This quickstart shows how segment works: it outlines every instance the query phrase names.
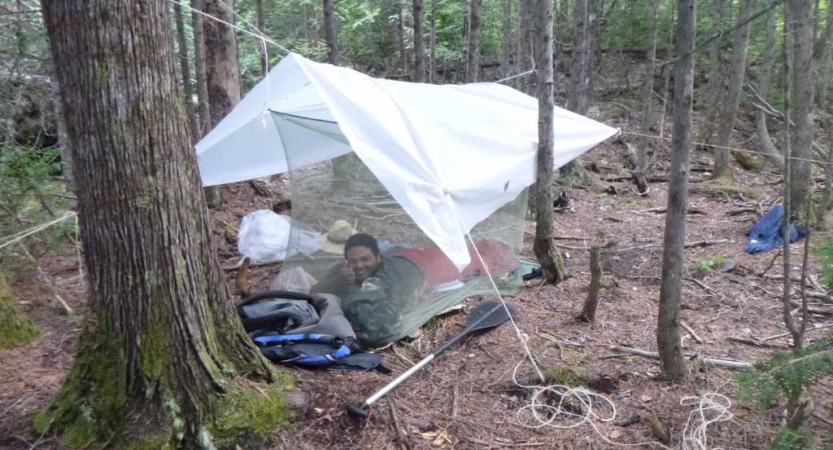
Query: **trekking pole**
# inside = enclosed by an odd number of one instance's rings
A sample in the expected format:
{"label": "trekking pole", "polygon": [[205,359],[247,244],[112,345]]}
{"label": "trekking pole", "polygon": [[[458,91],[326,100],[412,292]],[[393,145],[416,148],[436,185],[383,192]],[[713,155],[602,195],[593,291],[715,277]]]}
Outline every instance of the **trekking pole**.
{"label": "trekking pole", "polygon": [[369,408],[380,399],[426,365],[432,361],[440,354],[463,338],[475,332],[492,328],[500,325],[509,319],[510,315],[515,313],[519,309],[513,305],[507,303],[505,307],[502,302],[494,300],[486,300],[472,310],[466,322],[466,327],[457,335],[446,341],[412,367],[362,402],[348,405],[347,410],[353,417],[368,417]]}

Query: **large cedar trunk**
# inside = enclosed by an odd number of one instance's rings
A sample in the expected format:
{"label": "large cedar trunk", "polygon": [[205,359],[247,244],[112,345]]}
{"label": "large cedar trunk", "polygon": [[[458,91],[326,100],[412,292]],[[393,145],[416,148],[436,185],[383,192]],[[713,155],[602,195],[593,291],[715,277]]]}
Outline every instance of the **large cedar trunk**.
{"label": "large cedar trunk", "polygon": [[676,65],[674,96],[675,104],[673,123],[670,178],[668,191],[661,287],[657,329],[657,340],[663,378],[670,380],[680,380],[686,378],[686,366],[683,356],[680,329],[680,319],[683,263],[688,193],[688,184],[691,138],[691,117],[693,93],[694,63],[694,56],[691,52],[694,45],[696,25],[695,0],[679,0],[676,42],[676,53],[680,58]]}
{"label": "large cedar trunk", "polygon": [[812,4],[810,0],[790,0],[791,30],[793,34],[794,71],[793,75],[792,116],[795,126],[792,141],[791,154],[793,158],[790,165],[792,184],[790,188],[790,203],[792,207],[793,217],[805,217],[804,207],[809,207],[808,200],[808,195],[810,184],[810,164],[809,160],[812,156],[811,147],[814,135],[812,111],[813,105],[813,70],[812,66],[813,36]]}
{"label": "large cedar trunk", "polygon": [[470,0],[468,39],[467,64],[466,69],[466,82],[473,83],[479,81],[480,63],[480,47],[479,43],[480,31],[480,21],[482,0]]}
{"label": "large cedar trunk", "polygon": [[334,6],[333,0],[323,0],[324,25],[328,54],[327,62],[333,65],[339,65],[339,57],[337,39],[337,34],[335,21]]}
{"label": "large cedar trunk", "polygon": [[551,283],[558,283],[564,280],[566,274],[561,256],[553,241],[553,196],[552,192],[554,131],[553,64],[552,23],[553,0],[538,0],[536,11],[538,16],[535,21],[539,42],[536,46],[536,55],[537,67],[539,116],[538,120],[539,140],[537,158],[537,173],[536,184],[539,188],[536,197],[536,232],[534,244],[534,251],[546,280]]}
{"label": "large cedar trunk", "polygon": [[[713,178],[733,178],[729,162],[729,152],[728,147],[737,111],[739,107],[744,83],[749,36],[749,24],[743,24],[735,33],[736,38],[733,51],[732,64],[730,71],[728,94],[721,111],[716,144],[720,147],[714,149],[715,161]],[[741,9],[738,19],[739,24],[745,23],[751,15],[755,4],[755,0],[742,0]]]}
{"label": "large cedar trunk", "polygon": [[[710,142],[714,130],[719,109],[719,102],[723,88],[723,78],[721,72],[721,36],[709,43],[709,57],[710,65],[708,75],[708,83],[705,90],[703,102],[707,115],[703,130],[698,140],[701,142]],[[727,0],[712,0],[712,26],[709,32],[709,37],[717,35],[721,30],[721,26],[726,7]]]}
{"label": "large cedar trunk", "polygon": [[[43,0],[42,8],[56,67],[70,140],[85,144],[72,146],[77,172],[80,224],[90,293],[88,317],[80,338],[75,362],[53,404],[35,420],[36,430],[56,432],[72,447],[102,448],[102,442],[114,448],[205,448],[231,445],[237,433],[250,431],[253,409],[275,425],[285,418],[279,397],[262,395],[236,382],[237,375],[270,380],[274,372],[245,334],[232,305],[212,243],[207,212],[175,72],[171,44],[169,5],[165,0]],[[247,410],[233,409],[241,401],[256,402]]]}
{"label": "large cedar trunk", "polygon": [[413,0],[413,13],[414,53],[414,82],[424,82],[425,78],[424,49],[424,43],[422,27],[423,23],[423,0]]}

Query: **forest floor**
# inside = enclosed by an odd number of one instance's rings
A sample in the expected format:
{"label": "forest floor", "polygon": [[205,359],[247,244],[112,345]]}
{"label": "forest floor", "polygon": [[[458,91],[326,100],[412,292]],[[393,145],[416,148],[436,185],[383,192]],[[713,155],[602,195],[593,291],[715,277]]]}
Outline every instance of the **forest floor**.
{"label": "forest floor", "polygon": [[[620,344],[656,352],[656,327],[665,214],[651,210],[665,207],[667,183],[653,182],[648,197],[637,196],[629,181],[604,181],[627,174],[624,146],[613,139],[584,157],[589,180],[570,189],[571,209],[555,215],[555,235],[571,239],[559,240],[571,278],[556,287],[534,283],[507,300],[521,308],[515,320],[544,368],[568,368],[587,377],[604,377],[605,395],[616,405],[615,419],[605,422],[598,419],[572,428],[536,427],[529,413],[529,392],[514,386],[512,373],[525,354],[510,323],[453,347],[374,406],[366,423],[353,422],[344,411],[344,405],[367,397],[461,329],[465,312],[437,321],[414,342],[398,343],[382,352],[394,374],[289,370],[297,376],[298,386],[312,395],[312,407],[307,415],[276,435],[275,449],[397,449],[404,448],[493,449],[497,448],[588,449],[616,448],[614,443],[637,444],[658,440],[649,422],[654,413],[665,426],[676,449],[694,407],[689,400],[713,391],[730,397],[732,419],[708,426],[708,448],[752,449],[765,447],[783,418],[780,407],[761,414],[752,403],[741,399],[731,370],[692,364],[688,383],[673,386],[659,379],[659,361],[616,353],[611,348]],[[777,251],[756,255],[744,254],[745,232],[779,197],[778,177],[765,171],[752,173],[735,167],[735,189],[716,190],[707,183],[692,183],[686,242],[708,241],[708,245],[686,249],[682,320],[703,340],[699,343],[683,330],[683,341],[686,353],[749,362],[763,361],[773,349],[747,345],[729,338],[760,338],[784,332],[781,308],[781,259]],[[14,272],[12,288],[29,316],[41,327],[41,337],[29,345],[0,352],[0,449],[61,449],[54,437],[31,435],[32,416],[49,403],[70,366],[81,325],[47,306],[52,292],[31,267]],[[220,255],[227,267],[238,260],[234,238],[241,215],[270,205],[268,200],[255,195],[246,183],[226,188],[226,206],[212,213]],[[71,306],[84,315],[85,286],[78,276],[78,261],[72,250],[45,253],[38,261]],[[602,239],[616,243],[603,251],[604,270],[617,284],[603,291],[595,325],[577,321],[590,282],[587,246]],[[817,414],[809,418],[808,427],[819,440],[833,433],[829,412],[833,406],[833,380],[824,379],[812,390]],[[657,161],[652,176],[667,176],[668,142],[650,142]],[[268,266],[253,269],[250,280],[257,289],[266,288],[278,270]],[[747,120],[739,125],[735,145],[748,149],[751,126]],[[734,271],[696,270],[723,259],[738,263]],[[698,150],[691,155],[695,170],[708,167],[710,156]],[[799,274],[803,245],[792,245],[793,274]],[[811,253],[809,274],[820,275],[821,260]],[[767,341],[772,347],[788,349],[788,337]],[[825,231],[811,236],[814,248],[831,234]],[[833,323],[833,317],[812,315],[813,324]],[[519,368],[519,378],[530,379],[531,369],[527,363]],[[808,333],[808,341],[816,341],[830,332],[825,330]],[[525,240],[524,257],[532,258],[530,234]],[[612,413],[601,404],[593,405],[602,418]],[[705,179],[708,174],[694,171],[692,179]],[[633,146],[648,145],[626,135]],[[542,335],[562,342],[561,350]],[[567,426],[577,422],[555,421],[552,425]],[[468,299],[467,310],[482,299]],[[661,448],[652,443],[635,448]],[[535,232],[531,221],[526,230]]]}

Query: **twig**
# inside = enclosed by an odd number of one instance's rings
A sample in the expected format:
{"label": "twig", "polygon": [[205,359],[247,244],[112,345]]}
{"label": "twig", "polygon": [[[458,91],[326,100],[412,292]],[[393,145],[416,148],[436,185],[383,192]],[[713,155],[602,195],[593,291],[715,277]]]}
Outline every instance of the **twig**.
{"label": "twig", "polygon": [[70,317],[74,317],[75,313],[72,309],[60,295],[56,287],[50,278],[40,266],[38,262],[31,254],[23,243],[19,241],[18,244],[19,246],[27,257],[35,266],[39,275],[51,289],[54,297],[61,306]]}
{"label": "twig", "polygon": [[696,342],[701,344],[704,342],[703,341],[691,327],[684,322],[681,321],[680,323],[683,328],[687,331]]}
{"label": "twig", "polygon": [[453,387],[452,396],[452,407],[451,416],[452,420],[457,418],[458,410],[458,391],[459,389],[457,384],[456,383]]}
{"label": "twig", "polygon": [[756,213],[759,211],[755,208],[742,208],[733,210],[726,212],[726,215],[731,216],[736,216],[748,213]]}
{"label": "twig", "polygon": [[[789,336],[790,334],[789,332],[786,332],[758,339],[756,340],[759,342],[764,342],[772,340],[783,337]],[[806,332],[809,332],[827,328],[833,327],[833,322],[828,324],[820,325],[816,325],[815,327],[806,329]]]}
{"label": "twig", "polygon": [[389,403],[391,415],[393,419],[395,429],[398,443],[399,442],[409,449],[411,449],[410,435],[408,434],[407,429],[403,428],[400,420],[394,400],[390,398]]}
{"label": "twig", "polygon": [[[727,239],[709,241],[708,240],[691,242],[684,244],[684,248],[690,248],[703,247],[715,245],[725,244],[731,242]],[[662,248],[665,246],[662,244],[656,244],[652,245],[644,245],[628,247],[612,250],[615,252],[622,252],[635,250],[640,249],[645,249]]]}
{"label": "twig", "polygon": [[693,282],[703,289],[704,290],[710,295],[717,298],[722,298],[722,295],[716,291],[695,278],[690,276],[686,278],[688,279],[688,280]]}
{"label": "twig", "polygon": [[[747,362],[735,361],[711,358],[702,358],[702,361],[706,364],[718,367],[722,367],[738,369],[744,369],[751,368],[753,365]],[[641,356],[653,359],[659,359],[659,353],[621,346],[615,346],[612,350],[616,352],[626,353],[634,355]],[[690,358],[696,356],[694,355],[687,354],[686,357]]]}
{"label": "twig", "polygon": [[[269,260],[271,261],[253,262],[249,262],[249,267],[259,267],[280,264],[284,261],[282,260]],[[225,271],[232,271],[240,269],[243,265],[244,261],[248,258],[242,257],[237,263],[232,266],[228,266],[221,268]]]}
{"label": "twig", "polygon": [[[656,208],[651,208],[646,210],[638,211],[634,212],[641,213],[653,213],[662,214],[667,211],[667,207],[658,207]],[[697,208],[690,207],[687,209],[687,213],[690,214],[709,215],[702,210]]]}
{"label": "twig", "polygon": [[759,275],[759,277],[764,278],[766,274],[773,266],[776,260],[782,253],[783,249],[779,248],[778,252],[772,259],[766,268]]}
{"label": "twig", "polygon": [[627,427],[631,425],[636,424],[641,422],[641,418],[639,415],[635,415],[623,420],[615,422],[614,425],[618,426],[619,427]]}
{"label": "twig", "polygon": [[735,337],[731,336],[727,339],[731,341],[762,348],[764,347],[771,348],[783,348],[783,346],[771,344],[754,339]]}
{"label": "twig", "polygon": [[[806,312],[820,315],[824,315],[833,316],[833,308],[818,308],[808,306]],[[802,309],[802,304],[798,302],[790,300],[790,304],[796,308]]]}
{"label": "twig", "polygon": [[827,419],[822,416],[817,412],[815,412],[812,416],[824,423],[830,427],[833,427],[833,421]]}

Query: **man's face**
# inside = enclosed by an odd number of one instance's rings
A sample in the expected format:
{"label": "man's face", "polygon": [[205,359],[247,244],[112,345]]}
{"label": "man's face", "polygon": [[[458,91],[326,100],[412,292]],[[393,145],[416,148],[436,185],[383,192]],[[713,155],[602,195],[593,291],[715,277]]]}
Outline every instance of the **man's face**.
{"label": "man's face", "polygon": [[369,277],[374,273],[381,261],[381,256],[375,253],[369,248],[362,246],[357,246],[349,249],[346,254],[347,264],[350,269],[352,269],[356,277],[356,282],[360,283]]}

